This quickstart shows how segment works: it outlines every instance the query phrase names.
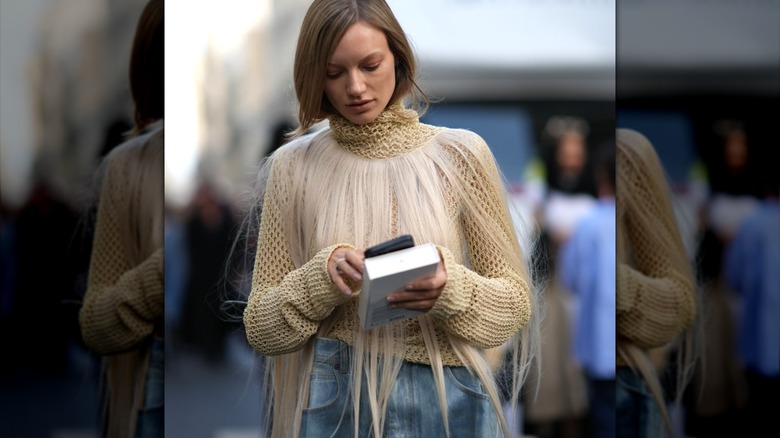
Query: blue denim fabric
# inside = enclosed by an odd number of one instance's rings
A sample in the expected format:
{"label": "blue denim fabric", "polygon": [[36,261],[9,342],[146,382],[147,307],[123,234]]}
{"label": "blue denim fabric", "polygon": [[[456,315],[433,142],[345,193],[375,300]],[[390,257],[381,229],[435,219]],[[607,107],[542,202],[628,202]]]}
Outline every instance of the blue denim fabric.
{"label": "blue denim fabric", "polygon": [[[318,338],[315,342],[315,355],[311,378],[309,408],[304,410],[301,428],[301,437],[354,437],[354,422],[349,384],[350,362],[350,346],[338,340]],[[430,366],[405,362],[400,371],[388,404],[384,436],[395,438],[420,437],[431,438],[444,436],[444,425],[439,405],[437,393]],[[481,382],[464,367],[445,367],[444,372],[449,427],[452,437],[477,438],[501,436],[500,426],[495,412]],[[359,424],[361,437],[372,437],[370,425],[371,417],[364,385],[361,400]]]}
{"label": "blue denim fabric", "polygon": [[164,435],[163,424],[164,426],[164,344],[161,338],[154,337],[152,341],[149,362],[146,377],[144,403],[143,408],[139,411],[136,426],[136,438],[162,438]]}
{"label": "blue denim fabric", "polygon": [[601,379],[587,374],[590,414],[590,428],[593,438],[615,438],[616,408],[615,404],[616,394],[616,383],[615,379]]}
{"label": "blue denim fabric", "polygon": [[659,408],[643,378],[627,367],[618,367],[617,371],[616,400],[616,430],[618,438],[662,438],[668,436]]}

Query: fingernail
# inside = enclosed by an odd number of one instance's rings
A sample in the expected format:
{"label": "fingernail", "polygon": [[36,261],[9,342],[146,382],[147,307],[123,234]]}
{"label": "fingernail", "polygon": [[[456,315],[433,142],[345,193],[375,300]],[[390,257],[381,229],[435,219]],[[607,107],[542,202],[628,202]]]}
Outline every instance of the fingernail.
{"label": "fingernail", "polygon": [[343,293],[348,296],[351,296],[352,294],[352,290],[350,289],[347,289],[343,290]]}
{"label": "fingernail", "polygon": [[353,275],[353,278],[356,280],[361,280],[362,277],[360,273],[355,272]]}
{"label": "fingernail", "polygon": [[407,290],[412,290],[414,288],[413,285],[406,285],[405,288]]}
{"label": "fingernail", "polygon": [[388,302],[392,302],[395,301],[395,297],[393,296],[388,296],[387,299]]}

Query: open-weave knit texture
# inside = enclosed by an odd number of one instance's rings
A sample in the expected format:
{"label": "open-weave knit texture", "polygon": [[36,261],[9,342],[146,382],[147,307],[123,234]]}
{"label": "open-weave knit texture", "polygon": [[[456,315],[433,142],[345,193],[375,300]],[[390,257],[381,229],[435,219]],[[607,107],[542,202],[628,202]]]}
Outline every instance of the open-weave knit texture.
{"label": "open-weave knit texture", "polygon": [[665,175],[652,145],[644,136],[632,130],[618,130],[617,155],[617,263],[616,320],[618,336],[629,340],[641,348],[661,347],[671,341],[693,322],[695,314],[694,284],[686,264],[685,251],[672,209]]}
{"label": "open-weave knit texture", "polygon": [[144,141],[151,135],[162,135],[162,131],[156,131],[122,145],[109,156],[101,191],[89,271],[87,290],[79,316],[82,336],[87,345],[100,354],[110,354],[128,350],[153,333],[156,325],[162,325],[164,295],[163,274],[163,247],[159,248],[139,264],[135,265],[130,261],[124,243],[119,216],[126,213],[131,202],[144,202],[139,194],[130,192],[128,182],[138,175],[129,175],[127,162],[137,159]]}
{"label": "open-weave knit texture", "polygon": [[[500,239],[515,239],[515,230],[506,209],[504,194],[486,190],[484,181],[490,181],[501,187],[500,177],[489,149],[480,137],[469,131],[442,128],[421,124],[415,112],[396,107],[386,111],[373,123],[357,126],[339,117],[330,118],[330,128],[287,145],[277,152],[269,175],[261,219],[251,292],[244,315],[245,328],[250,344],[262,354],[275,355],[297,351],[318,331],[320,323],[338,308],[340,317],[326,335],[351,344],[355,330],[359,330],[357,311],[360,284],[353,284],[356,294],[344,296],[330,281],[326,265],[331,253],[338,247],[353,247],[353,241],[316,246],[321,250],[299,266],[293,261],[285,225],[292,220],[284,213],[315,207],[291,206],[292,192],[299,182],[291,181],[293,163],[312,161],[312,166],[319,165],[313,157],[315,149],[324,149],[327,156],[336,156],[339,162],[362,161],[369,173],[376,160],[424,163],[432,156],[446,156],[465,186],[474,191],[481,212],[479,216],[464,212],[461,199],[446,189],[449,182],[440,182],[441,193],[437,194],[446,205],[445,230],[441,230],[449,242],[460,242],[461,247],[438,245],[448,277],[447,283],[435,306],[427,313],[433,318],[443,364],[457,366],[463,364],[452,348],[445,332],[456,335],[479,347],[488,348],[501,345],[528,322],[531,312],[530,290],[523,274],[513,269],[486,236],[478,231],[480,221],[492,221],[502,230]],[[419,323],[414,318],[398,324],[405,324],[405,359],[412,362],[430,364]],[[392,205],[392,218],[383,218],[384,235],[393,236],[398,233],[400,206]],[[481,170],[467,162],[472,157],[478,157],[491,166]],[[415,184],[413,176],[400,168],[406,186]],[[331,188],[329,180],[316,182]],[[438,154],[431,154],[432,148],[440,148]],[[360,163],[348,169],[363,169]],[[387,197],[395,202],[396,194]],[[383,185],[385,180],[372,180]]]}
{"label": "open-weave knit texture", "polygon": [[374,122],[360,125],[352,123],[342,116],[330,116],[329,121],[334,137],[338,144],[347,150],[362,157],[372,159],[384,159],[393,158],[415,150],[423,146],[437,134],[442,128],[419,123],[418,114],[413,110],[404,108],[401,103],[396,103],[380,114]]}

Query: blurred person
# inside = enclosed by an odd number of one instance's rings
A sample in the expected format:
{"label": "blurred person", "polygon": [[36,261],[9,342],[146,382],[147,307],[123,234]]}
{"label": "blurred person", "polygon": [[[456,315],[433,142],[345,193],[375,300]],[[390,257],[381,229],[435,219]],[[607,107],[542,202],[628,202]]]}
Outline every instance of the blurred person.
{"label": "blurred person", "polygon": [[[695,275],[684,248],[672,207],[670,192],[664,171],[652,144],[641,133],[627,129],[617,129],[616,168],[616,325],[617,348],[616,361],[616,431],[618,437],[659,437],[673,435],[673,427],[666,405],[666,397],[674,397],[677,407],[696,360],[697,296]],[[675,382],[671,393],[664,391],[659,376],[667,366],[666,356],[654,363],[653,354],[660,348],[665,349],[674,344],[676,361],[671,364]]]}
{"label": "blurred person", "polygon": [[757,156],[748,136],[748,132],[742,120],[716,120],[713,130],[718,155],[711,161],[709,174],[710,186],[710,195],[707,212],[707,224],[719,239],[722,246],[726,245],[738,228],[742,220],[757,208],[760,195],[760,171],[757,167]]}
{"label": "blurred person", "polygon": [[546,124],[544,134],[549,144],[547,148],[547,183],[549,188],[556,191],[572,194],[585,193],[596,196],[596,188],[592,180],[592,166],[586,141],[589,130],[588,123],[579,117],[569,117],[557,116],[551,118]]}
{"label": "blurred person", "polygon": [[[0,333],[11,333],[12,326],[11,325],[12,320],[13,302],[16,291],[16,276],[15,237],[15,219],[12,209],[0,198]],[[9,366],[4,364],[0,366],[0,381],[5,383],[7,374],[14,372]]]}
{"label": "blurred person", "polygon": [[702,302],[702,311],[707,313],[703,325],[703,339],[704,345],[701,358],[694,368],[690,384],[685,390],[684,401],[684,430],[686,435],[698,437],[739,436],[745,432],[743,421],[747,393],[746,384],[736,352],[738,348],[737,339],[738,325],[733,316],[733,292],[718,279],[704,279],[703,288],[706,300]]}
{"label": "blurred person", "polygon": [[[420,124],[418,112],[404,107],[403,98],[426,100],[414,81],[415,59],[406,37],[385,1],[314,0],[304,18],[295,58],[294,81],[299,104],[296,137],[274,153],[259,176],[258,206],[248,215],[246,234],[258,236],[251,293],[243,316],[248,340],[259,353],[274,357],[268,361],[270,436],[397,436],[401,434],[480,437],[510,435],[486,350],[514,340],[514,369],[509,374],[511,400],[517,400],[525,369],[538,345],[535,295],[528,268],[509,215],[504,186],[493,157],[484,141],[472,132]],[[389,306],[426,311],[423,316],[365,331],[358,324],[357,307],[365,247],[408,232],[418,243],[435,242],[442,258],[436,275],[410,283],[406,289],[390,295]],[[307,135],[302,134],[322,119],[329,119],[329,128]]]}
{"label": "blurred person", "polygon": [[538,385],[538,394],[527,390],[523,395],[523,406],[522,415],[525,434],[539,438],[574,438],[586,436],[583,423],[588,406],[586,384],[583,373],[573,354],[572,334],[573,330],[568,292],[560,280],[558,258],[552,256],[552,243],[547,234],[541,234],[539,244],[539,250],[535,253],[538,266],[533,272],[537,276],[534,281],[540,284],[545,297],[544,316],[540,324],[542,336],[540,355],[543,359],[542,368],[530,367],[528,380],[531,386]]}
{"label": "blurred person", "polygon": [[163,169],[164,129],[163,123],[164,5],[163,0],[150,0],[144,8],[136,28],[129,68],[130,88],[135,110],[133,136],[108,154],[98,170],[100,191],[87,286],[79,317],[83,341],[94,351],[102,356],[101,385],[103,392],[103,436],[118,437],[158,437],[163,435],[163,369],[164,351],[163,240],[164,226]]}
{"label": "blurred person", "polygon": [[0,200],[0,323],[6,333],[5,324],[11,313],[13,299],[15,292],[15,275],[16,271],[14,254],[15,242],[15,222],[11,208],[7,207],[6,203]]}
{"label": "blurred person", "polygon": [[711,166],[710,173],[711,178],[710,187],[712,192],[739,196],[743,195],[757,197],[761,196],[761,173],[758,168],[757,158],[749,137],[745,122],[741,120],[723,119],[715,121],[713,129],[716,140],[716,150],[720,155],[716,157]]}
{"label": "blurred person", "polygon": [[737,354],[738,346],[738,320],[733,292],[725,280],[722,263],[723,249],[718,237],[711,230],[706,229],[698,245],[697,258],[697,273],[703,294],[702,308],[703,318],[703,347],[701,357],[696,365],[684,398],[684,430],[687,435],[699,437],[722,436],[739,436],[745,432],[743,422],[745,405],[747,397],[747,386]]}
{"label": "blurred person", "polygon": [[753,213],[759,204],[760,180],[761,171],[756,167],[757,159],[756,150],[750,145],[746,121],[730,119],[718,119],[712,124],[711,137],[716,146],[709,157],[709,181],[710,193],[704,209],[703,231],[698,247],[697,260],[699,277],[705,290],[707,318],[704,322],[704,351],[702,359],[705,366],[696,365],[686,400],[685,429],[687,433],[697,436],[729,435],[742,433],[747,397],[747,383],[737,356],[739,319],[734,300],[734,293],[724,274],[724,252],[743,221]]}
{"label": "blurred person", "polygon": [[591,433],[587,435],[596,438],[615,437],[615,266],[615,183],[615,142],[611,141],[601,145],[596,152],[595,178],[598,196],[598,203],[592,212],[581,219],[575,227],[572,235],[560,251],[560,275],[564,284],[576,297],[578,310],[574,318],[576,325],[574,344],[575,355],[584,370],[587,381],[589,417],[588,426]]}
{"label": "blurred person", "polygon": [[569,236],[576,222],[595,205],[595,189],[593,185],[590,154],[586,141],[589,129],[586,121],[578,117],[555,116],[548,120],[543,135],[547,145],[544,152],[546,167],[547,191],[545,198],[543,215],[546,232],[550,234],[555,246],[560,246]]}
{"label": "blurred person", "polygon": [[183,224],[187,250],[185,257],[187,261],[187,275],[182,297],[181,334],[185,344],[191,346],[209,362],[214,365],[220,365],[225,357],[226,339],[232,327],[220,313],[218,303],[220,296],[227,296],[230,291],[224,291],[220,294],[218,287],[224,271],[223,265],[229,253],[231,236],[235,223],[232,212],[215,189],[205,181],[198,188],[188,211],[188,215]]}
{"label": "blurred person", "polygon": [[[27,200],[16,212],[13,222],[13,246],[9,248],[15,270],[8,325],[12,327],[28,327],[9,337],[5,343],[13,359],[4,362],[2,366],[13,372],[33,370],[51,375],[63,374],[68,368],[68,347],[71,342],[78,339],[78,326],[75,322],[75,309],[68,308],[65,304],[70,299],[74,298],[78,273],[77,261],[71,254],[72,237],[77,226],[78,214],[71,206],[67,199],[56,190],[47,177],[43,160],[39,160],[35,166],[33,188]],[[31,314],[37,315],[52,324],[27,326]],[[50,330],[53,325],[59,330]]]}
{"label": "blurred person", "polygon": [[546,189],[540,210],[541,230],[540,241],[545,242],[550,262],[545,278],[545,316],[541,323],[541,329],[544,334],[541,351],[545,363],[544,370],[531,370],[531,377],[539,384],[540,394],[532,401],[527,401],[525,405],[526,422],[529,432],[542,437],[576,437],[581,435],[583,417],[587,407],[584,376],[572,353],[572,315],[569,296],[557,273],[560,248],[565,244],[578,220],[592,210],[595,204],[589,180],[591,174],[589,153],[586,142],[589,126],[584,119],[578,117],[556,116],[549,119],[542,134],[544,144],[541,156],[545,166]]}
{"label": "blurred person", "polygon": [[757,436],[777,431],[778,427],[774,417],[780,409],[780,331],[780,264],[780,210],[778,194],[779,184],[775,173],[764,172],[765,187],[759,208],[744,220],[725,250],[724,272],[727,283],[742,298],[738,347],[738,355],[744,368],[748,392],[743,431],[750,436]]}

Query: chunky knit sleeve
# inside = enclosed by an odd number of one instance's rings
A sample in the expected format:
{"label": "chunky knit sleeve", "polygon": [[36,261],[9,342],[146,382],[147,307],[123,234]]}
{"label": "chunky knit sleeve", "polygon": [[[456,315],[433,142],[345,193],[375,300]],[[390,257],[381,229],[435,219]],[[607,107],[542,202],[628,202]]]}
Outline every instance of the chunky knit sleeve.
{"label": "chunky knit sleeve", "polygon": [[[466,179],[466,187],[476,198],[480,212],[465,210],[461,220],[471,266],[467,267],[457,262],[448,248],[440,248],[448,277],[446,285],[436,304],[429,313],[447,330],[482,348],[496,347],[504,343],[528,322],[532,311],[529,286],[522,274],[497,249],[485,230],[499,230],[499,238],[505,241],[517,238],[508,212],[502,182],[490,151],[484,141],[472,133],[468,148],[474,163],[463,162],[463,174]],[[463,155],[463,159],[469,160],[469,155]]]}
{"label": "chunky knit sleeve", "polygon": [[128,350],[153,333],[155,326],[163,316],[164,291],[163,280],[163,249],[159,248],[137,266],[132,266],[124,248],[118,218],[129,201],[126,182],[128,178],[121,157],[114,157],[108,163],[100,197],[86,292],[79,319],[83,340],[93,350],[101,354],[112,354]]}
{"label": "chunky knit sleeve", "polygon": [[642,348],[653,348],[665,345],[692,323],[695,315],[694,283],[670,201],[663,171],[652,146],[646,138],[632,131],[618,130],[617,168],[618,193],[617,250],[618,269],[616,273],[617,287],[616,295],[617,329],[618,336],[626,338]]}
{"label": "chunky knit sleeve", "polygon": [[292,352],[302,347],[309,337],[316,333],[320,322],[331,314],[334,308],[349,299],[333,285],[328,274],[326,265],[329,257],[336,248],[347,244],[335,245],[322,249],[308,262],[297,269],[290,255],[283,227],[282,206],[289,198],[289,184],[283,178],[286,174],[282,160],[275,160],[271,169],[261,216],[260,228],[250,296],[244,314],[244,323],[249,343],[260,353],[266,355],[277,355]]}

